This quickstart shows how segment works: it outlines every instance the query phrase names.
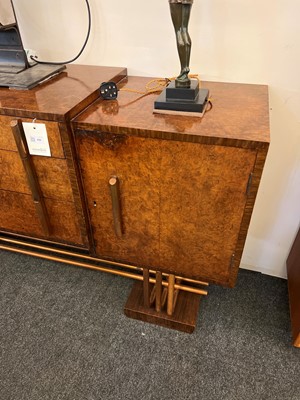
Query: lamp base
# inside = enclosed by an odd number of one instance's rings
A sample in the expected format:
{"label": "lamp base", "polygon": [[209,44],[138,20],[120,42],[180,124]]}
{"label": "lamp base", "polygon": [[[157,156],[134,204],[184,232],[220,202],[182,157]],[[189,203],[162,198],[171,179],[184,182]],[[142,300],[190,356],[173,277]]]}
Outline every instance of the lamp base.
{"label": "lamp base", "polygon": [[163,113],[163,111],[170,111],[183,112],[189,114],[190,113],[194,114],[195,113],[203,114],[205,111],[206,105],[208,101],[209,91],[206,89],[199,88],[199,83],[195,80],[191,80],[191,88],[175,88],[175,82],[172,81],[167,88],[165,88],[154,103],[154,113]]}

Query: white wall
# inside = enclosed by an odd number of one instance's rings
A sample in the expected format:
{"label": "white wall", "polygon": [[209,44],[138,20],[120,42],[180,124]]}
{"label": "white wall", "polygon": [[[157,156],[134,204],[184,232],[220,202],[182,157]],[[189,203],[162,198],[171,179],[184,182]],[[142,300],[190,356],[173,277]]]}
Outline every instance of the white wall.
{"label": "white wall", "polygon": [[[285,277],[285,261],[300,223],[300,27],[300,0],[194,0],[189,30],[193,41],[191,64],[191,72],[200,74],[203,80],[269,84],[270,89],[271,145],[250,228],[242,261],[244,267],[257,270],[267,274]],[[86,50],[77,63],[88,64],[126,66],[130,74],[153,76],[173,76],[179,74],[179,63],[172,24],[167,0],[90,0],[93,18],[93,26],[91,38]],[[72,57],[80,48],[86,32],[85,0],[14,0],[25,47],[36,50],[41,59],[61,61]]]}
{"label": "white wall", "polygon": [[13,12],[13,8],[12,8],[10,0],[1,0],[0,9],[0,22],[2,25],[6,25],[11,24],[15,22],[15,20]]}

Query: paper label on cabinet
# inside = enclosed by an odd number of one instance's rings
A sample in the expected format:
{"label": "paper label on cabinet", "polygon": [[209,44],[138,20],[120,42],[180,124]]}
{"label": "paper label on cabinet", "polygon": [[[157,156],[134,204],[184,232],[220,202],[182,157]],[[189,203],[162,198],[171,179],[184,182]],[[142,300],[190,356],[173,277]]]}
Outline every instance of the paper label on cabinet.
{"label": "paper label on cabinet", "polygon": [[41,123],[30,123],[22,122],[26,139],[30,155],[34,155],[45,156],[51,157],[50,147],[49,145],[47,132],[45,124]]}

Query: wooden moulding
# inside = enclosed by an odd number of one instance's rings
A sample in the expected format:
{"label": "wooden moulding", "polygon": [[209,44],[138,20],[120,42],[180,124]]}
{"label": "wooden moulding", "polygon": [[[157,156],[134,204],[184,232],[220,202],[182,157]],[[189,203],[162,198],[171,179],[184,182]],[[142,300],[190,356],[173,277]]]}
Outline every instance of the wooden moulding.
{"label": "wooden moulding", "polygon": [[[192,333],[196,326],[197,319],[201,295],[180,291],[178,295],[175,309],[172,315],[168,315],[166,311],[161,311],[157,312],[154,308],[145,307],[144,302],[143,282],[135,282],[124,309],[124,312],[127,317],[140,320],[146,322],[181,331],[187,333]],[[150,292],[153,288],[152,284],[150,286]]]}

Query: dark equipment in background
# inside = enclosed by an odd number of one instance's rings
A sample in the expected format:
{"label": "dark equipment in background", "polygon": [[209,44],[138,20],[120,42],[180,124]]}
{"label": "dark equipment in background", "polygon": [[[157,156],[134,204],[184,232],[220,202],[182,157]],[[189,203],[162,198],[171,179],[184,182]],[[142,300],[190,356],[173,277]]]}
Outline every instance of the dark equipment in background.
{"label": "dark equipment in background", "polygon": [[6,26],[0,25],[0,86],[22,89],[30,89],[38,84],[42,81],[56,74],[65,69],[64,65],[37,65],[30,66],[27,59],[26,53],[24,49],[17,24],[13,24]]}
{"label": "dark equipment in background", "polygon": [[18,29],[17,24],[12,24],[4,26],[1,23],[0,28],[0,73],[11,73],[13,74],[18,73],[29,67],[29,65],[26,54],[23,47],[20,34]]}
{"label": "dark equipment in background", "polygon": [[64,64],[70,63],[76,60],[82,53],[85,48],[90,35],[91,25],[91,14],[88,0],[85,0],[87,6],[88,16],[88,31],[83,46],[77,55],[68,61],[58,62],[39,61],[36,57],[30,57],[34,64],[29,63],[23,45],[12,0],[8,0],[4,5],[0,6],[0,12],[2,6],[4,11],[9,11],[14,17],[14,22],[5,25],[1,23],[2,18],[0,14],[0,86],[21,89],[30,89],[42,82],[61,72],[66,68]]}

